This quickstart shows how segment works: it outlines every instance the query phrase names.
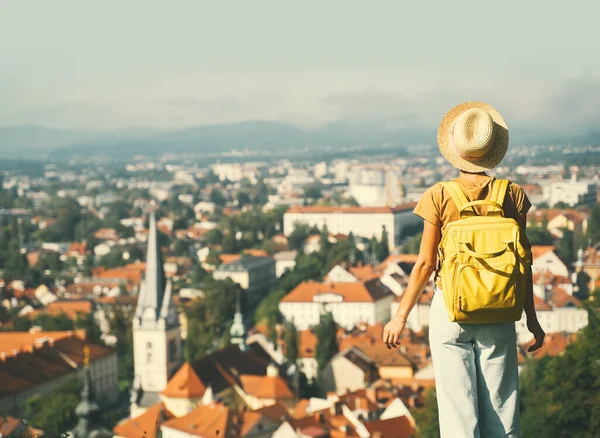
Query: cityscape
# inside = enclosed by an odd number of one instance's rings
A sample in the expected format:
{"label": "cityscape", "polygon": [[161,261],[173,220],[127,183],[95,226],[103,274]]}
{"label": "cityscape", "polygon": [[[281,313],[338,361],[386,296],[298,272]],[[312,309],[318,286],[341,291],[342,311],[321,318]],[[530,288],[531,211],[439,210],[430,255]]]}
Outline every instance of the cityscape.
{"label": "cityscape", "polygon": [[[9,161],[3,164],[1,258],[2,295],[0,344],[3,385],[0,406],[7,419],[2,427],[29,428],[35,436],[52,436],[84,426],[111,436],[248,436],[425,436],[428,428],[436,428],[431,397],[434,380],[427,335],[433,286],[431,281],[411,314],[399,349],[389,352],[381,340],[384,325],[395,312],[418,254],[422,221],[411,211],[428,185],[455,177],[455,171],[439,158],[417,149],[409,157],[381,156],[356,151],[354,157],[315,162],[291,160],[219,162],[203,167],[184,157],[140,158],[129,163],[98,164],[94,160],[38,163]],[[537,364],[560,360],[596,323],[594,293],[600,285],[600,215],[598,183],[600,164],[580,165],[580,154],[565,154],[564,165],[546,164],[548,151],[541,148],[533,154],[510,154],[506,161],[516,164],[496,169],[521,184],[534,206],[528,216],[528,235],[532,243],[535,307],[547,336],[543,347],[534,353],[525,351],[532,340],[524,319],[517,324],[520,373],[534,372]]]}
{"label": "cityscape", "polygon": [[[0,438],[441,438],[470,438],[441,428],[439,373],[431,311],[440,291],[433,265],[422,278],[425,285],[392,349],[386,338],[390,321],[412,296],[431,225],[414,212],[431,187],[459,177],[435,136],[443,116],[462,102],[488,102],[502,113],[508,127],[501,132],[509,146],[503,160],[486,174],[521,187],[532,207],[526,213],[526,233],[532,256],[533,307],[542,330],[534,330],[525,313],[515,324],[516,340],[494,339],[517,350],[519,425],[523,437],[596,438],[600,436],[600,116],[600,70],[595,3],[574,11],[537,2],[504,2],[491,8],[478,2],[427,4],[328,2],[283,3],[272,0],[236,3],[54,0],[5,4],[0,12]],[[499,256],[497,250],[471,253],[486,258]],[[451,137],[453,150],[464,159]]]}

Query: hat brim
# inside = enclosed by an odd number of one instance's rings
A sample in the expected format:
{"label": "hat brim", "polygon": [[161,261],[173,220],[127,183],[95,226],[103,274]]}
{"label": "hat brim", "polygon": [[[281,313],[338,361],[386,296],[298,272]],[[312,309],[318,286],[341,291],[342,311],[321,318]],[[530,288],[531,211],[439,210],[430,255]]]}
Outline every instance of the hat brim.
{"label": "hat brim", "polygon": [[[437,136],[438,146],[441,153],[448,162],[455,167],[461,170],[469,172],[482,172],[496,167],[503,159],[507,151],[509,142],[508,129],[506,123],[498,111],[491,106],[481,102],[466,102],[456,106],[446,113],[439,126]],[[491,116],[495,125],[494,128],[494,142],[491,146],[489,152],[476,160],[468,160],[459,156],[454,149],[450,146],[449,137],[450,130],[454,123],[457,117],[465,111],[474,108],[478,108],[487,111]]]}

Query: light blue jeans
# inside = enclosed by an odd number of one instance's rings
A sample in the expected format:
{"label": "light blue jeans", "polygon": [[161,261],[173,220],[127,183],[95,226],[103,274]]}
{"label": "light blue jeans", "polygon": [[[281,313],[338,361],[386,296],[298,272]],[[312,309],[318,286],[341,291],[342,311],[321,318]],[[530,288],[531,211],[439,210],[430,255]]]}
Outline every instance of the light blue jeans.
{"label": "light blue jeans", "polygon": [[520,427],[518,385],[518,370],[515,326],[514,322],[487,324],[462,324],[450,322],[446,309],[442,291],[436,288],[430,311],[429,337],[435,376],[441,438],[518,438],[520,434]]}

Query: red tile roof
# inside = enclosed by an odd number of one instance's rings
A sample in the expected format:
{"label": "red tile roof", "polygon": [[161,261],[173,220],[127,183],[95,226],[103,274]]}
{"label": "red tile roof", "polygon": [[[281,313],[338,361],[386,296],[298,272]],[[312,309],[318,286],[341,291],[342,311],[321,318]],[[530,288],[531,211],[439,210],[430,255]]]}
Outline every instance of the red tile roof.
{"label": "red tile roof", "polygon": [[[540,358],[545,356],[549,356],[553,357],[562,354],[568,344],[574,340],[574,335],[568,336],[561,333],[547,333],[541,348],[529,354],[535,358]],[[534,339],[524,345],[525,349],[534,344],[535,340]]]}
{"label": "red tile roof", "polygon": [[415,264],[418,258],[418,254],[392,254],[388,256],[388,257],[382,264],[382,265],[387,266],[389,262],[394,262],[398,263],[402,262]]}
{"label": "red tile roof", "polygon": [[413,210],[417,203],[408,203],[392,207],[371,207],[349,206],[323,206],[319,205],[313,206],[296,206],[290,207],[287,211],[287,213],[318,214],[331,214],[335,213],[342,214],[387,214],[406,211]]}
{"label": "red tile roof", "polygon": [[563,215],[570,221],[574,223],[581,223],[588,219],[588,215],[587,214],[577,210],[573,209],[540,209],[532,212],[527,215],[534,223],[539,223],[545,220],[551,221],[557,217]]}
{"label": "red tile roof", "polygon": [[556,308],[561,308],[569,306],[576,307],[581,307],[581,301],[577,298],[568,294],[564,289],[559,287],[555,287],[551,292],[549,300],[552,305]]}
{"label": "red tile roof", "polygon": [[140,283],[146,268],[146,264],[143,262],[136,262],[124,266],[111,269],[97,268],[93,270],[93,276],[99,278],[122,279],[136,284]]}
{"label": "red tile roof", "polygon": [[320,295],[331,294],[338,295],[342,297],[343,302],[374,302],[380,299],[392,295],[391,291],[377,280],[373,280],[363,283],[319,283],[311,281],[301,283],[281,300],[282,303],[291,302],[312,302],[314,298]]}
{"label": "red tile roof", "polygon": [[299,348],[298,355],[299,358],[314,358],[316,349],[317,339],[316,335],[309,329],[298,331],[298,344]]}
{"label": "red tile roof", "polygon": [[241,386],[245,393],[261,399],[276,399],[274,400],[290,399],[294,397],[294,395],[285,382],[280,376],[267,376],[241,375],[240,378]]}
{"label": "red tile roof", "polygon": [[49,342],[53,343],[59,340],[75,336],[84,341],[86,337],[85,330],[77,330],[73,331],[55,331],[9,332],[0,332],[0,352],[3,352],[8,355],[11,355],[14,350],[21,352],[29,352],[33,351],[36,345],[40,345],[44,342]]}
{"label": "red tile roof", "polygon": [[164,427],[180,431],[188,434],[192,436],[203,437],[224,437],[235,436],[233,420],[233,416],[227,406],[219,405],[208,406],[200,405],[190,413],[180,418],[174,418],[163,423]]}
{"label": "red tile roof", "polygon": [[555,251],[555,247],[552,245],[533,245],[531,249],[532,250],[532,254],[533,260],[549,252],[554,251]]}
{"label": "red tile roof", "polygon": [[73,242],[75,243],[71,243],[66,254],[71,255],[74,253],[78,255],[86,255],[87,251],[87,243],[83,242]]}
{"label": "red tile roof", "polygon": [[22,424],[22,420],[12,417],[4,416],[4,415],[0,417],[0,437],[9,436],[16,431],[18,427]]}
{"label": "red tile roof", "polygon": [[164,396],[172,398],[181,398],[188,399],[199,398],[203,396],[206,390],[206,386],[200,379],[188,362],[185,362],[182,366],[168,382],[167,386],[162,393]]}
{"label": "red tile roof", "polygon": [[72,301],[56,301],[49,304],[43,308],[27,314],[28,317],[33,318],[38,315],[44,313],[55,316],[62,314],[66,315],[70,319],[74,320],[81,315],[86,315],[92,312],[92,302],[87,300],[74,300]]}
{"label": "red tile roof", "polygon": [[132,419],[128,419],[114,427],[113,431],[115,434],[125,438],[138,438],[142,437],[147,438],[156,438],[161,422],[168,420],[174,417],[174,415],[166,409],[164,403],[160,402],[152,406],[145,412],[141,415]]}
{"label": "red tile roof", "polygon": [[550,306],[543,300],[536,295],[534,293],[534,306],[536,311],[550,311],[552,310]]}
{"label": "red tile roof", "polygon": [[406,416],[402,416],[383,420],[378,420],[365,423],[365,426],[371,435],[372,437],[387,438],[413,438],[415,435],[415,430],[410,421]]}
{"label": "red tile roof", "polygon": [[[40,345],[36,345],[30,352],[22,352],[15,355],[13,351],[8,352],[0,361],[0,381],[4,383],[0,387],[0,397],[18,394],[24,390],[33,388],[73,373],[77,368],[84,365],[84,347],[89,346],[89,355],[91,362],[117,353],[112,349],[98,344],[91,344],[74,335]],[[3,336],[9,336],[15,333],[2,333]],[[16,332],[19,338],[23,333]],[[8,345],[8,341],[3,344]]]}
{"label": "red tile roof", "polygon": [[357,280],[362,281],[367,281],[376,278],[380,277],[383,272],[368,264],[366,265],[358,264],[360,265],[349,267],[349,271]]}
{"label": "red tile roof", "polygon": [[219,258],[222,263],[227,264],[232,263],[240,259],[241,259],[241,254],[222,254],[218,256],[220,257]]}

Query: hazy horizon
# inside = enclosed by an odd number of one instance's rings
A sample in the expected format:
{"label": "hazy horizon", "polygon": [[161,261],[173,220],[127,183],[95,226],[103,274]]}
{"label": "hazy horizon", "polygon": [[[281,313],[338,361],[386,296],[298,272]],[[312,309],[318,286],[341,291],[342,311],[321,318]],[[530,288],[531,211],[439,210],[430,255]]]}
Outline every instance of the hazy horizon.
{"label": "hazy horizon", "polygon": [[287,3],[263,0],[236,4],[234,11],[226,4],[203,1],[151,4],[141,1],[89,3],[57,0],[43,3],[24,2],[3,4],[0,22],[0,126],[38,125],[53,128],[109,131],[124,129],[170,129],[219,123],[264,120],[279,121],[304,126],[316,126],[333,122],[364,123],[393,128],[434,129],[445,111],[464,100],[483,100],[499,108],[511,128],[547,130],[556,133],[590,130],[600,119],[600,52],[595,17],[600,8],[589,0],[586,8],[563,5],[549,8],[547,2],[505,2],[492,8],[480,2],[402,5],[391,1],[368,4],[346,1]]}

